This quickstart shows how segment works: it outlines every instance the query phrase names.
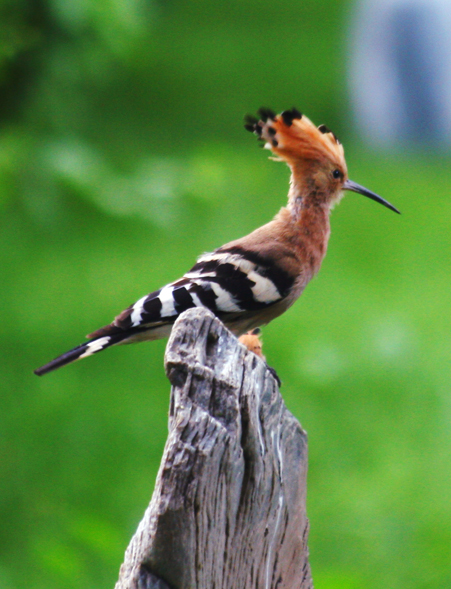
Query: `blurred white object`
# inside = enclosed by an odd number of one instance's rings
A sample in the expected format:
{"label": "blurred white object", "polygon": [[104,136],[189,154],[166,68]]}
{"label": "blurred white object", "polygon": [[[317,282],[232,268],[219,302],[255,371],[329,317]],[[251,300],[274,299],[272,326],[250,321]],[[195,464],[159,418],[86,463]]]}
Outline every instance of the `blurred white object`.
{"label": "blurred white object", "polygon": [[451,0],[364,0],[356,8],[356,14],[353,26],[350,79],[353,102],[360,130],[380,144],[429,146],[451,145]]}

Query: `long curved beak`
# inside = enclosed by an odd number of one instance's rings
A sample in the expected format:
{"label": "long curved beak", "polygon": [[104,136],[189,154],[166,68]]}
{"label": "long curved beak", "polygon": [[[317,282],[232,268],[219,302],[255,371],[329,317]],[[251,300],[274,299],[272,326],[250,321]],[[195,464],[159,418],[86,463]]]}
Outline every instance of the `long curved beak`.
{"label": "long curved beak", "polygon": [[349,190],[363,195],[381,204],[395,212],[401,214],[399,210],[387,201],[375,193],[354,182],[350,180],[346,180],[343,186],[343,190]]}

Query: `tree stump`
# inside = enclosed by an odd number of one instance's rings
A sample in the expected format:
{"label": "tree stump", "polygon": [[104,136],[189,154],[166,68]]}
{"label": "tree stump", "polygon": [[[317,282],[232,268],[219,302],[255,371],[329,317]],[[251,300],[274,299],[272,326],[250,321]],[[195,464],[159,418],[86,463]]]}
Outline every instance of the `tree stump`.
{"label": "tree stump", "polygon": [[170,402],[169,433],[151,502],[126,552],[115,589],[311,589],[312,585],[307,548],[308,526],[306,509],[307,438],[299,423],[286,409],[274,378],[263,361],[245,348],[212,313],[204,309],[194,308],[187,311],[176,321],[166,349],[165,365],[167,375],[172,385]]}

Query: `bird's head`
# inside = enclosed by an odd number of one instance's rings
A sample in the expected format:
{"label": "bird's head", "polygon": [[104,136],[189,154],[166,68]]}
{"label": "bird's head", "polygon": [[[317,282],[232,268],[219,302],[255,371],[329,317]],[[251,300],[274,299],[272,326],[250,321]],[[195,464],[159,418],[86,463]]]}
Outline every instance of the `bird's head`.
{"label": "bird's head", "polygon": [[340,200],[344,190],[349,190],[363,195],[398,213],[398,209],[380,196],[349,179],[348,175],[343,146],[333,132],[324,125],[317,127],[304,115],[294,108],[277,115],[269,109],[261,108],[258,112],[260,119],[249,115],[245,119],[245,128],[254,133],[265,142],[264,147],[270,150],[277,156],[277,160],[286,162],[292,170],[291,188],[289,197],[291,201],[301,200],[307,197],[323,205],[332,206]]}

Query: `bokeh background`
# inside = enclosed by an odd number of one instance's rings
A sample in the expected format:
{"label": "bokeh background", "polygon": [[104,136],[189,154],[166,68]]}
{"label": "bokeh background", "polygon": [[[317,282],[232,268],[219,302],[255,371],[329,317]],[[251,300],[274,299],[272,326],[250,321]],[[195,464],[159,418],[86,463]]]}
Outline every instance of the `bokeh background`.
{"label": "bokeh background", "polygon": [[[345,144],[351,178],[384,196],[403,211],[401,217],[352,192],[333,213],[330,249],[321,271],[292,310],[264,329],[264,352],[283,380],[283,398],[309,434],[308,512],[311,524],[310,545],[313,576],[317,589],[449,589],[451,585],[451,396],[450,275],[451,158],[445,147],[428,142],[389,147],[358,130],[354,108],[356,98],[350,78],[358,2],[347,0],[231,0],[227,2],[196,0],[0,0],[0,225],[1,288],[0,533],[0,588],[112,588],[126,547],[148,503],[166,438],[169,385],[163,370],[164,341],[132,347],[120,347],[42,378],[35,377],[31,370],[82,341],[85,334],[104,324],[139,297],[184,273],[198,255],[246,233],[269,220],[285,202],[289,175],[286,166],[271,162],[242,126],[243,115],[263,105],[279,110],[296,106],[317,124],[326,123]],[[417,112],[419,123],[430,113]]]}

